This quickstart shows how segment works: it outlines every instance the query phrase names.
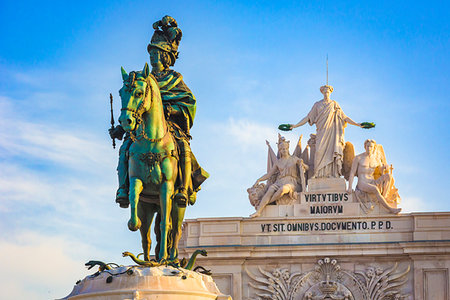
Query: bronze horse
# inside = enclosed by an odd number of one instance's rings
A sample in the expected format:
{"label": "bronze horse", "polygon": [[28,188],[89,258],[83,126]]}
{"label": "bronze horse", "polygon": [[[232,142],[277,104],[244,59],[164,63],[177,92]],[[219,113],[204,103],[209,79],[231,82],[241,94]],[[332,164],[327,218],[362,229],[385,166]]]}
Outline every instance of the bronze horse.
{"label": "bronze horse", "polygon": [[[124,84],[119,91],[122,105],[119,121],[124,130],[130,133],[133,143],[129,149],[129,199],[131,211],[131,216],[127,226],[133,231],[140,229],[145,260],[149,261],[151,244],[150,235],[150,229],[155,212],[160,213],[160,231],[156,230],[160,235],[159,247],[156,251],[159,261],[173,260],[177,259],[177,252],[178,242],[181,237],[181,227],[184,217],[185,207],[180,207],[172,201],[178,174],[178,157],[176,141],[169,130],[169,126],[164,116],[164,110],[158,85],[156,80],[150,73],[147,62],[142,71],[133,71],[128,74],[122,67],[122,75]],[[143,194],[147,198],[160,199],[153,202],[140,201]],[[169,234],[173,242],[168,246]],[[170,245],[170,260],[168,256],[168,249]]]}

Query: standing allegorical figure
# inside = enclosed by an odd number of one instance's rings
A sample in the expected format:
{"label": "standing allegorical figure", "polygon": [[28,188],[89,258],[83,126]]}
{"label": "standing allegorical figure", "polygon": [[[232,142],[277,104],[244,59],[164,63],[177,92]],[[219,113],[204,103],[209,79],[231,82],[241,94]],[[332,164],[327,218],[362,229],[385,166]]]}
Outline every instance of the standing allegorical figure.
{"label": "standing allegorical figure", "polygon": [[333,91],[333,86],[325,85],[320,88],[321,93],[324,95],[323,99],[315,103],[308,115],[296,124],[289,127],[292,129],[303,125],[308,122],[311,125],[316,124],[316,138],[314,158],[314,178],[339,178],[342,174],[342,169],[343,153],[345,145],[344,136],[344,129],[348,123],[362,128],[361,124],[357,123],[347,116],[344,113],[337,102],[330,99],[330,95]]}
{"label": "standing allegorical figure", "polygon": [[[155,31],[147,48],[152,68],[151,74],[156,78],[160,91],[166,117],[171,131],[176,139],[179,149],[179,158],[180,178],[178,187],[174,199],[181,205],[193,204],[196,199],[196,192],[200,189],[200,185],[209,175],[201,169],[191,151],[190,144],[191,135],[189,131],[193,124],[196,111],[196,99],[184,82],[181,74],[171,69],[178,57],[178,49],[182,34],[181,30],[178,26],[176,20],[167,15],[163,19],[152,24]],[[128,150],[133,141],[127,132],[119,152],[119,161],[117,169],[118,173],[119,185],[116,196],[116,201],[120,206],[125,208],[129,206],[128,195]],[[125,132],[122,127],[119,125],[109,131],[111,138],[122,139]]]}

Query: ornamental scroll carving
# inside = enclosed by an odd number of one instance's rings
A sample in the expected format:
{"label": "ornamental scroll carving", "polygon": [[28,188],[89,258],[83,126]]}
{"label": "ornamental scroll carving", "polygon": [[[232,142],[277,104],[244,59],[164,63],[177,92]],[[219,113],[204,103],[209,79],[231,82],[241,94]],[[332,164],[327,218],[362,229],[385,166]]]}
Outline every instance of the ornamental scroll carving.
{"label": "ornamental scroll carving", "polygon": [[288,300],[325,300],[329,299],[338,300],[390,300],[411,299],[410,295],[401,291],[408,280],[408,274],[410,270],[410,265],[405,269],[400,271],[396,262],[392,267],[386,269],[370,266],[363,271],[354,271],[342,270],[336,259],[325,258],[319,260],[313,270],[305,273],[297,272],[291,273],[287,268],[278,268],[271,271],[266,271],[258,267],[259,274],[255,274],[246,269],[248,275],[251,279],[249,284],[254,290],[254,294],[248,300],[263,300],[267,299]]}

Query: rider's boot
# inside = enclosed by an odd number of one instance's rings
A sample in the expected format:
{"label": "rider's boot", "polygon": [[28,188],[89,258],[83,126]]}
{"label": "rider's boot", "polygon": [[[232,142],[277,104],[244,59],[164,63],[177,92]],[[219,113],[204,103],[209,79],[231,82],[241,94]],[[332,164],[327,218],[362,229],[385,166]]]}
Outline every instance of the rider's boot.
{"label": "rider's boot", "polygon": [[177,201],[178,205],[182,207],[187,205],[188,199],[188,190],[191,185],[191,172],[192,174],[191,165],[191,157],[190,148],[186,141],[182,141],[180,144],[180,158],[179,162],[180,164],[181,178],[181,184],[177,194],[174,197],[175,201]]}

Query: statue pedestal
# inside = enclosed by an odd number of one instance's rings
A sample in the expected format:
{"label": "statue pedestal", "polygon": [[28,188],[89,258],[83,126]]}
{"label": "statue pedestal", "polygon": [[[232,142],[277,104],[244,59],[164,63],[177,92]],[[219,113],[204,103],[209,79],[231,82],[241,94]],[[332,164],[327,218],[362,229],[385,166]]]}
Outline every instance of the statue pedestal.
{"label": "statue pedestal", "polygon": [[346,190],[346,182],[344,178],[310,178],[308,181],[308,192],[345,192]]}
{"label": "statue pedestal", "polygon": [[102,272],[97,276],[88,276],[76,285],[71,293],[66,297],[59,300],[76,300],[80,299],[87,300],[151,300],[155,299],[162,300],[178,299],[183,300],[204,300],[208,299],[227,300],[231,300],[231,297],[221,293],[214,282],[211,276],[205,275],[195,272],[183,269],[179,269],[168,266],[151,267],[131,266],[125,266]]}

